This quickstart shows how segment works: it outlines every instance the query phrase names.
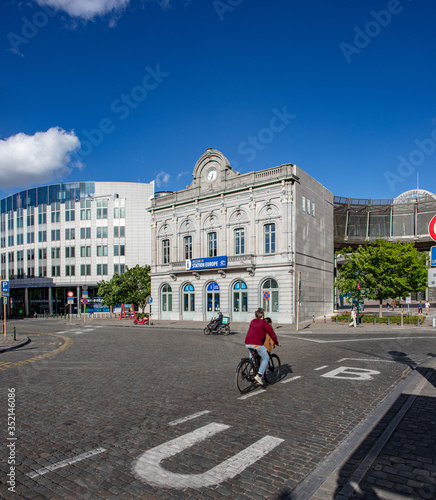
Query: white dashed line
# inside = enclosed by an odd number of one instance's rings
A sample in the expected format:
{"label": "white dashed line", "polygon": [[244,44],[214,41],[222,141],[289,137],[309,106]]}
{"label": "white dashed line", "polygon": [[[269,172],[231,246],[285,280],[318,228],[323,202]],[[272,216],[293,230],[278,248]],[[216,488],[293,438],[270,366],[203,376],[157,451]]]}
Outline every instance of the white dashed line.
{"label": "white dashed line", "polygon": [[263,392],[266,392],[266,389],[260,388],[258,389],[256,389],[253,391],[238,398],[236,399],[243,400],[244,400],[250,397],[265,393]]}
{"label": "white dashed line", "polygon": [[83,460],[103,452],[107,450],[104,448],[99,448],[83,453],[73,458],[69,459],[41,468],[34,472],[26,474],[31,478],[35,478],[46,474],[49,472],[56,470]]}
{"label": "white dashed line", "polygon": [[328,367],[328,365],[324,365],[322,366],[314,369],[314,371],[316,371],[321,370]]}
{"label": "white dashed line", "polygon": [[168,425],[174,426],[196,418],[206,414],[211,413],[209,410],[203,410],[205,411],[198,412],[196,413],[177,420],[170,422]]}
{"label": "white dashed line", "polygon": [[283,384],[291,382],[296,380],[302,378],[302,376],[295,376],[289,379],[284,380],[279,383],[282,383]]}

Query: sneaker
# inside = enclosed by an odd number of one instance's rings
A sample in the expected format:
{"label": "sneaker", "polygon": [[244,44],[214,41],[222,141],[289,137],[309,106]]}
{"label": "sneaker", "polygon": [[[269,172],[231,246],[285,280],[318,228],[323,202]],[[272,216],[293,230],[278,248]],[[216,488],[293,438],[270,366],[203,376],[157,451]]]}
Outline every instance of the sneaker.
{"label": "sneaker", "polygon": [[258,384],[263,385],[262,377],[263,376],[258,373],[259,374],[255,375],[254,379]]}

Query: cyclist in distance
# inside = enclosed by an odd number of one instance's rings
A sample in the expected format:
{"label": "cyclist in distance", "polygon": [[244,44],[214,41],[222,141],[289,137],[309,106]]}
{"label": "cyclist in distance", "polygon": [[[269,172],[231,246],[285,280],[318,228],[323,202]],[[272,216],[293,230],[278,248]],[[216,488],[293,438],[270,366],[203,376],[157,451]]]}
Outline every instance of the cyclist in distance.
{"label": "cyclist in distance", "polygon": [[[270,336],[276,345],[281,346],[272,328],[264,318],[264,308],[258,308],[255,313],[255,318],[251,321],[245,340],[246,347],[249,349],[256,349],[261,357],[262,361],[260,365],[258,373],[256,374],[254,378],[258,384],[263,384],[262,378],[268,365],[269,357],[269,353],[264,345],[266,334]],[[250,359],[252,357],[250,351]]]}

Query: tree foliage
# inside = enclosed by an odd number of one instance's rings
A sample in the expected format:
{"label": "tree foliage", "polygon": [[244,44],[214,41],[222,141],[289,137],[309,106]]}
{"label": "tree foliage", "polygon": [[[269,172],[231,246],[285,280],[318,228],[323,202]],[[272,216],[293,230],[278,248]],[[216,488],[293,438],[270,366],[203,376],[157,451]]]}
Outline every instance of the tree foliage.
{"label": "tree foliage", "polygon": [[129,270],[128,266],[125,273],[121,274],[116,274],[108,281],[102,281],[98,282],[98,295],[103,298],[104,303],[109,306],[125,303],[128,304],[132,303],[137,305],[144,310],[146,305],[146,299],[150,294],[151,290],[149,273],[150,271],[150,266],[141,266],[137,265]]}
{"label": "tree foliage", "polygon": [[345,260],[340,269],[334,284],[343,295],[357,290],[357,283],[359,283],[362,295],[369,299],[379,300],[380,308],[385,299],[411,295],[411,293],[426,290],[428,276],[426,262],[427,258],[425,253],[420,253],[415,247],[413,242],[400,243],[379,239],[374,243],[369,243],[359,246],[357,250],[353,252],[350,247],[337,252],[337,256],[342,256]]}

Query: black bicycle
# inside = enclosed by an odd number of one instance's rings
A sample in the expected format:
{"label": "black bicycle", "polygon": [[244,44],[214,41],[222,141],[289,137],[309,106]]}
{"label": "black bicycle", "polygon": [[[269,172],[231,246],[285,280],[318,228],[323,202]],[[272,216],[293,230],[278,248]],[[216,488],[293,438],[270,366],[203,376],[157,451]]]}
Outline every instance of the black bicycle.
{"label": "black bicycle", "polygon": [[[236,385],[240,393],[247,393],[253,386],[258,385],[254,377],[258,372],[261,361],[261,358],[256,349],[250,347],[250,351],[252,355],[252,359],[248,358],[242,358],[236,369]],[[280,377],[281,362],[279,357],[275,354],[269,353],[269,361],[264,376],[265,385],[269,385],[275,383]]]}

